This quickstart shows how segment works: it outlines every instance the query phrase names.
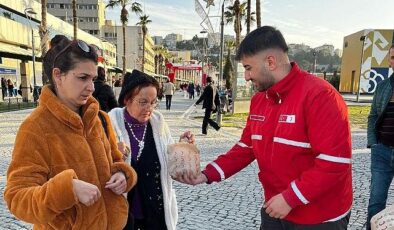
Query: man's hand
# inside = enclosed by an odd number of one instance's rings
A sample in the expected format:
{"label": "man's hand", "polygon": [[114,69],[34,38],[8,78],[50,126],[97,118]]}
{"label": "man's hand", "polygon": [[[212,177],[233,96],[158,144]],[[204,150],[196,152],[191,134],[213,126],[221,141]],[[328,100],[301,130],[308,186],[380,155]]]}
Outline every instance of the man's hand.
{"label": "man's hand", "polygon": [[90,206],[94,204],[101,196],[100,190],[99,190],[97,186],[77,179],[73,179],[72,182],[73,186],[73,190],[79,201],[83,204],[87,206]]}
{"label": "man's hand", "polygon": [[193,134],[189,131],[187,131],[181,135],[179,141],[179,142],[184,141],[190,144],[194,144],[195,143],[195,139],[194,134]]}
{"label": "man's hand", "polygon": [[191,173],[187,173],[177,174],[175,178],[174,176],[173,179],[177,181],[185,184],[194,185],[200,184],[208,182],[208,180],[206,176],[202,173],[201,172],[197,175],[192,175]]}
{"label": "man's hand", "polygon": [[284,198],[282,194],[278,194],[270,199],[270,200],[263,205],[263,206],[265,209],[265,211],[270,217],[282,219],[285,218],[292,209],[288,204]]}
{"label": "man's hand", "polygon": [[105,188],[110,189],[115,193],[119,195],[125,192],[127,187],[126,177],[125,176],[123,172],[116,172],[116,173],[112,175],[110,179],[106,184]]}

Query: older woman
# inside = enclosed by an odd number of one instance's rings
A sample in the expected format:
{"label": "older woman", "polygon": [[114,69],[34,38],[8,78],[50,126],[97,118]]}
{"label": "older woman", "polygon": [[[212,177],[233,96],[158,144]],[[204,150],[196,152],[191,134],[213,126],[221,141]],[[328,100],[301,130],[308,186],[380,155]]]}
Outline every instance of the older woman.
{"label": "older woman", "polygon": [[[139,71],[135,70],[130,74],[126,73],[124,80],[118,103],[125,108],[116,108],[110,111],[109,115],[114,126],[119,142],[125,142],[127,146],[131,146],[131,152],[126,161],[130,163],[135,169],[139,178],[136,186],[132,191],[128,193],[128,200],[130,205],[129,220],[125,229],[175,230],[177,221],[177,207],[175,193],[172,187],[172,180],[169,174],[167,166],[167,145],[174,143],[169,128],[160,112],[155,110],[158,103],[157,94],[159,88],[159,84],[154,78]],[[190,143],[194,143],[194,136],[189,132],[185,132],[179,139],[185,139]]]}
{"label": "older woman", "polygon": [[[93,81],[97,74],[97,58],[96,51],[84,42],[77,40],[71,41],[63,36],[56,36],[52,41],[51,48],[44,58],[44,70],[51,83],[43,88],[40,98],[40,104],[22,124],[17,135],[12,158],[7,175],[7,185],[5,190],[4,197],[9,209],[17,218],[34,224],[34,229],[122,229],[126,224],[128,213],[128,205],[122,193],[129,191],[136,182],[136,173],[130,166],[122,161],[122,153],[118,151],[114,133],[109,131],[107,137],[98,114],[99,110],[98,102],[91,96],[94,90]],[[108,125],[107,131],[112,129],[108,116],[104,115]]]}

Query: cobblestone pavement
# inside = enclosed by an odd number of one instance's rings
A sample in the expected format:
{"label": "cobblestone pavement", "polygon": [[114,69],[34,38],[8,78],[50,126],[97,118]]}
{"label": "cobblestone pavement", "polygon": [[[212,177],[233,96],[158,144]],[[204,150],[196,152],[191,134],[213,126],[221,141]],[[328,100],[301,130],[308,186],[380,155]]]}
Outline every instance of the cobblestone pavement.
{"label": "cobblestone pavement", "polygon": [[[223,182],[209,185],[188,186],[175,182],[179,211],[179,218],[178,229],[183,230],[205,229],[210,230],[228,230],[239,229],[246,230],[259,229],[260,219],[259,211],[263,201],[262,196],[262,189],[257,177],[258,169],[255,163],[252,164],[237,174]],[[224,128],[217,132],[212,129],[208,130],[208,136],[199,135],[201,131],[201,121],[192,117],[203,114],[198,106],[196,110],[191,109],[186,115],[185,112],[194,101],[183,99],[179,94],[174,97],[171,111],[162,110],[175,139],[185,130],[190,130],[196,134],[197,144],[201,151],[201,163],[203,167],[217,156],[230,148],[238,139],[240,134],[239,130]],[[365,149],[366,143],[366,134],[365,130],[353,131],[353,165],[354,203],[349,228],[351,230],[363,229],[363,225],[366,219],[366,209],[368,201],[368,196],[370,175],[369,171],[370,165],[369,150]],[[27,110],[0,114],[0,193],[3,194],[5,183],[6,170],[10,161],[16,132],[21,122],[32,110]],[[3,200],[0,198],[0,229],[31,229],[31,225],[19,221],[10,214]],[[392,185],[388,203],[394,203],[394,193]],[[161,108],[165,107],[163,99]]]}

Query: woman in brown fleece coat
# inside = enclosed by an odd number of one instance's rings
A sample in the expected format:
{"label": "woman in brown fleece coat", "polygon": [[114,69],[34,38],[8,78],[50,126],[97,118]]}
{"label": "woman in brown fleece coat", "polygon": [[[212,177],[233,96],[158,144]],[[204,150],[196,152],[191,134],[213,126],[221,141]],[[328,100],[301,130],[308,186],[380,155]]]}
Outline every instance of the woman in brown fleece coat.
{"label": "woman in brown fleece coat", "polygon": [[34,224],[34,229],[122,229],[126,224],[128,213],[128,204],[122,193],[129,191],[136,184],[136,173],[132,168],[122,161],[122,155],[118,150],[111,124],[107,115],[103,116],[107,122],[108,138],[105,133],[101,122],[98,116],[99,108],[98,102],[91,96],[94,90],[93,81],[97,73],[97,57],[96,52],[92,47],[81,41],[77,40],[71,41],[63,36],[56,36],[52,41],[52,47],[44,58],[44,70],[50,80],[50,85],[43,88],[40,98],[40,104],[22,124],[17,135],[12,160],[7,173],[7,182],[4,197],[11,212],[19,219]]}

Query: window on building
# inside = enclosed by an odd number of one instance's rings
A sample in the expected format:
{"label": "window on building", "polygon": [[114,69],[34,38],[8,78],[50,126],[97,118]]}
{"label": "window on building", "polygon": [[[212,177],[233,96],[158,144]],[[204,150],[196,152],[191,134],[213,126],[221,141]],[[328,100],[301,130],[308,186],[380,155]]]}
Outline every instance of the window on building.
{"label": "window on building", "polygon": [[65,8],[65,4],[59,4],[60,6],[59,5],[60,9],[64,9]]}

